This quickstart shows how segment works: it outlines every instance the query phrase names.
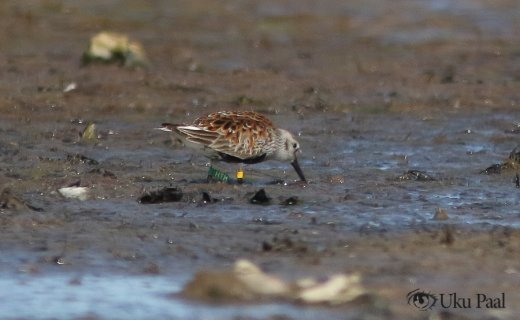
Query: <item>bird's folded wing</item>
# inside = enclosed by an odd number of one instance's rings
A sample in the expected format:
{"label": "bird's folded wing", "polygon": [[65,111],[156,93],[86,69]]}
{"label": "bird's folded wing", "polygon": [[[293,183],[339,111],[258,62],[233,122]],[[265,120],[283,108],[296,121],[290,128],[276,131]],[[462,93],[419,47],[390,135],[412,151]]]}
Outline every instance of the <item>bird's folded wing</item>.
{"label": "bird's folded wing", "polygon": [[225,135],[220,131],[212,131],[194,126],[177,126],[177,131],[187,140],[194,143],[198,143],[208,147],[220,153],[222,153],[244,160],[256,158],[265,153],[261,148],[253,148],[253,143],[248,139],[255,139],[254,135],[245,139],[246,134],[237,137],[229,134]]}
{"label": "bird's folded wing", "polygon": [[181,135],[187,140],[194,143],[198,143],[206,146],[210,146],[216,140],[220,137],[219,133],[207,130],[193,126],[179,126],[176,128],[180,135]]}

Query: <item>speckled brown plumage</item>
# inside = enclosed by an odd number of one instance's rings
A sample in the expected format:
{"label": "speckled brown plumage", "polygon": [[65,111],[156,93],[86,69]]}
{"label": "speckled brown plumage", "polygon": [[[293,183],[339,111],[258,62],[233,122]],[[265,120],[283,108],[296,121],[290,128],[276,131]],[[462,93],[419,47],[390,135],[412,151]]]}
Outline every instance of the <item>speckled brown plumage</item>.
{"label": "speckled brown plumage", "polygon": [[[271,121],[259,113],[246,111],[244,112],[227,112],[225,111],[212,113],[206,116],[196,119],[193,124],[198,127],[210,132],[214,132],[218,134],[217,138],[212,143],[214,149],[243,159],[251,157],[257,157],[266,152],[266,147],[272,148],[274,127]],[[195,131],[190,134],[196,135]]]}

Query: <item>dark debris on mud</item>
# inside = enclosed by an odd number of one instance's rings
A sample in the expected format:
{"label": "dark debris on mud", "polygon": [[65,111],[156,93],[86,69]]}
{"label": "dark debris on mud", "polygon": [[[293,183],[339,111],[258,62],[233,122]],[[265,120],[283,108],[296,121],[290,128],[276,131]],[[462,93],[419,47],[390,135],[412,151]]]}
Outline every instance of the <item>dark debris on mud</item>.
{"label": "dark debris on mud", "polygon": [[255,194],[250,200],[250,203],[253,204],[267,205],[270,204],[271,200],[267,195],[264,189],[263,188],[258,191]]}
{"label": "dark debris on mud", "polygon": [[208,192],[204,191],[202,193],[202,203],[207,204],[211,203],[215,203],[219,201],[219,199],[212,197]]}
{"label": "dark debris on mud", "polygon": [[422,181],[435,181],[437,180],[430,175],[422,171],[416,170],[410,170],[405,173],[404,174],[397,177],[397,180],[403,180]]}
{"label": "dark debris on mud", "polygon": [[281,202],[281,205],[290,206],[298,204],[300,201],[298,197],[296,196],[292,196],[286,199]]}
{"label": "dark debris on mud", "polygon": [[149,192],[144,194],[138,199],[139,203],[144,204],[155,204],[167,202],[177,202],[181,200],[183,196],[182,190],[176,187],[167,187],[160,190]]}
{"label": "dark debris on mud", "polygon": [[520,167],[520,151],[518,148],[514,148],[511,152],[508,157],[503,163],[499,164],[494,164],[483,170],[479,173],[488,175],[493,174],[500,174],[506,172],[510,172],[514,170],[518,170]]}

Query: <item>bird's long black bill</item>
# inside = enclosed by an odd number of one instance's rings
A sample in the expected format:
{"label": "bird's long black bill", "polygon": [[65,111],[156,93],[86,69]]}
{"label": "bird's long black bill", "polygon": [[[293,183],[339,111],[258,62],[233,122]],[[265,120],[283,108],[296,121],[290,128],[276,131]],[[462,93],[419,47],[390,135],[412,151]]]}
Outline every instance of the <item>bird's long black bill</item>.
{"label": "bird's long black bill", "polygon": [[291,164],[294,168],[296,172],[302,181],[307,182],[302,170],[301,169],[298,162],[296,158],[295,158],[293,162],[291,162]]}

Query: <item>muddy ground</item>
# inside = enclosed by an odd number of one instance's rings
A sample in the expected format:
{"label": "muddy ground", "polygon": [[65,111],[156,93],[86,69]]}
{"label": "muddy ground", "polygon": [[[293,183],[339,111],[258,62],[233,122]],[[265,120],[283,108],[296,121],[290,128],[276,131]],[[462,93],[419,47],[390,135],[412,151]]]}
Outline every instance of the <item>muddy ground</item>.
{"label": "muddy ground", "polygon": [[[0,317],[7,319],[217,318],[294,319],[325,317],[333,319],[514,319],[520,312],[520,214],[515,162],[497,174],[481,173],[489,166],[506,161],[511,151],[518,146],[520,93],[519,3],[513,0],[413,1],[221,1],[42,1],[3,1],[0,5],[0,189],[7,188],[0,211]],[[163,122],[188,122],[201,114],[224,109],[260,111],[299,136],[303,151],[299,161],[310,183],[296,184],[297,175],[287,163],[269,162],[247,167],[245,185],[206,184],[207,160],[173,143],[164,132],[152,130]],[[324,276],[340,272],[360,272],[371,299],[334,307],[294,305],[281,301],[251,305],[187,301],[176,295],[198,270],[227,270],[237,258],[249,258],[267,271],[289,280],[307,276]],[[142,43],[151,64],[144,70],[104,64],[80,65],[80,60],[91,36],[104,29],[123,33]],[[436,295],[454,293],[461,297],[474,297],[471,308],[442,307],[439,303],[424,312],[407,303],[406,293],[418,288]],[[184,192],[180,202],[144,205],[137,201],[143,194],[172,186]],[[89,200],[64,199],[56,189],[76,183],[89,189]],[[476,293],[505,298],[505,308],[476,308]],[[79,135],[91,121],[96,124],[98,141],[82,141]],[[264,206],[251,204],[249,199],[263,187],[272,201]],[[403,175],[410,170],[419,170],[434,178],[431,182]],[[233,175],[235,165],[217,164],[218,168]],[[217,200],[212,203],[203,202],[203,191]],[[284,203],[291,195],[299,199],[294,205]]]}

